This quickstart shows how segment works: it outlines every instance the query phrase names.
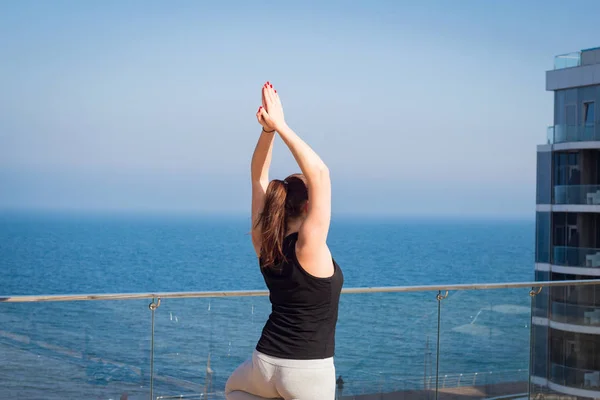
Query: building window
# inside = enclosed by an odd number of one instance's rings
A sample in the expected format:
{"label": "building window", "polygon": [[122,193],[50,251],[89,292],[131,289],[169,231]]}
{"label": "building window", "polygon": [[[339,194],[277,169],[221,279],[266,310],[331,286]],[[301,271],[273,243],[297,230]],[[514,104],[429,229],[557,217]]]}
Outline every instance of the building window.
{"label": "building window", "polygon": [[578,152],[556,152],[554,155],[554,185],[580,185],[580,180],[579,154]]}
{"label": "building window", "polygon": [[577,213],[554,213],[553,225],[554,227],[554,240],[553,244],[556,246],[577,247],[579,246],[579,234]]}
{"label": "building window", "polygon": [[550,212],[536,212],[536,262],[541,263],[550,263],[551,225],[550,221],[551,219]]}
{"label": "building window", "polygon": [[566,178],[564,178],[564,170],[565,162],[564,158],[566,157],[565,153],[558,153],[558,152],[554,154],[555,161],[554,162],[554,181],[555,185],[562,185],[566,184]]}
{"label": "building window", "polygon": [[[549,291],[551,295],[551,301],[577,305],[567,310],[569,315],[566,316],[578,317],[573,319],[578,325],[585,324],[586,313],[593,313],[596,309],[600,309],[600,285],[578,286],[564,285],[566,286],[559,286],[551,287]],[[553,272],[550,276],[549,280],[554,281],[587,280],[592,280],[598,278],[593,276],[570,274],[565,274]],[[536,271],[536,280],[538,276],[538,271]]]}
{"label": "building window", "polygon": [[552,182],[551,183],[552,173],[552,152],[537,152],[537,163],[536,196],[536,204],[551,204],[551,200],[552,192],[551,188]]}
{"label": "building window", "polygon": [[[549,290],[554,288],[544,288],[538,295],[533,297],[532,300],[533,316],[539,317],[543,317],[548,318],[548,306]],[[550,273],[546,271],[535,271],[535,281],[550,281]]]}
{"label": "building window", "polygon": [[592,240],[592,248],[597,248],[600,244],[600,215],[594,214],[592,220],[592,228],[595,233]]}
{"label": "building window", "polygon": [[532,375],[539,377],[546,378],[548,374],[548,327],[534,324],[532,326],[532,355],[533,361],[531,367]]}
{"label": "building window", "polygon": [[566,125],[569,126],[573,126],[577,125],[577,106],[574,104],[568,104],[570,105],[566,105],[566,113],[565,111],[566,117]]}
{"label": "building window", "polygon": [[584,103],[584,124],[587,126],[593,126],[595,122],[595,102],[586,102],[588,103]]}
{"label": "building window", "polygon": [[550,339],[550,359],[551,363],[550,380],[565,386],[584,388],[590,384],[585,380],[586,374],[591,372],[600,371],[600,340],[597,335],[570,332],[551,329],[549,333]]}

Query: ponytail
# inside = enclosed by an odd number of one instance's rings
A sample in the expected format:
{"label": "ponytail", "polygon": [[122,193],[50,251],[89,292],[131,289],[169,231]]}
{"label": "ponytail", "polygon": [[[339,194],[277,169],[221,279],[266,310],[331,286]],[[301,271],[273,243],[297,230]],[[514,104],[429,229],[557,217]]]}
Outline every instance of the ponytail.
{"label": "ponytail", "polygon": [[261,229],[261,252],[260,256],[262,266],[267,267],[271,267],[283,261],[285,258],[283,251],[283,242],[287,227],[286,220],[286,201],[288,189],[287,182],[280,180],[274,180],[269,183],[267,188],[263,210],[256,224]]}

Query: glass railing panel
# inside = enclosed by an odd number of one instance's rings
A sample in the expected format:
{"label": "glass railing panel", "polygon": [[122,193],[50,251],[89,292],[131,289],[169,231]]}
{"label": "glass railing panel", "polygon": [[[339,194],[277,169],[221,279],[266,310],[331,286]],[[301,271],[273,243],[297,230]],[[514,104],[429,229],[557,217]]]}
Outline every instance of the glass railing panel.
{"label": "glass railing panel", "polygon": [[251,354],[269,313],[268,297],[227,297],[218,298],[164,299],[156,312],[155,333],[155,357],[154,390],[156,398],[171,398],[178,396],[224,399],[225,384],[231,372]]}
{"label": "glass railing panel", "polygon": [[600,185],[558,185],[554,187],[554,204],[588,205],[600,205]]}
{"label": "glass railing panel", "polygon": [[571,247],[555,246],[553,249],[553,256],[554,258],[552,263],[555,265],[591,268],[600,268],[600,248]]}
{"label": "glass railing panel", "polygon": [[578,52],[571,53],[555,56],[554,61],[554,70],[561,69],[570,68],[580,66],[581,60],[581,54],[582,53]]}
{"label": "glass railing panel", "polygon": [[554,126],[549,126],[547,129],[547,144],[553,144],[554,142]]}
{"label": "glass railing panel", "polygon": [[34,303],[18,303],[0,302],[0,384],[0,399],[40,399],[58,400],[69,399],[149,399],[150,388],[151,313],[148,307],[150,300],[131,300],[127,301],[90,301]]}
{"label": "glass railing panel", "polygon": [[551,366],[551,381],[562,386],[573,388],[588,390],[596,392],[600,392],[600,370],[594,370],[571,367],[553,363]]}
{"label": "glass railing panel", "polygon": [[561,301],[552,301],[552,320],[558,322],[582,326],[600,327],[600,300],[596,306],[573,304]]}
{"label": "glass railing panel", "polygon": [[344,380],[343,396],[349,396],[367,394],[389,394],[394,393],[401,398],[410,393],[415,393],[422,399],[434,398],[437,344],[437,304],[435,292],[407,292],[403,293],[377,293],[344,295],[341,300],[336,351],[336,371]]}
{"label": "glass railing panel", "polygon": [[595,141],[600,140],[600,136],[597,132],[596,127],[592,125],[555,125],[553,131],[553,143],[579,142],[584,141]]}
{"label": "glass railing panel", "polygon": [[[434,293],[369,293],[342,295],[337,329],[335,365],[337,377],[342,376],[343,383],[338,388],[338,395],[347,396],[413,391],[423,398],[434,398],[437,330],[437,304]],[[178,299],[163,299],[156,315],[155,342],[155,373],[154,386],[156,397],[193,396],[223,400],[226,381],[235,368],[251,356],[270,312],[270,303],[267,297],[246,298]]]}
{"label": "glass railing panel", "polygon": [[451,292],[441,303],[439,386],[439,394],[462,396],[473,398],[488,398],[504,396],[526,396],[529,388],[530,335],[531,313],[531,297],[528,289],[503,289],[501,290],[474,290]]}

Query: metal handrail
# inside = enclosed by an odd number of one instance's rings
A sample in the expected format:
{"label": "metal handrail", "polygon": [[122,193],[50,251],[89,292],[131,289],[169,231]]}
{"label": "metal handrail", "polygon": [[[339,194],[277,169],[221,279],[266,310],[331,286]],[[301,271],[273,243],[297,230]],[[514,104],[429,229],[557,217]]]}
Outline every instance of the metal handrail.
{"label": "metal handrail", "polygon": [[[0,296],[0,302],[13,303],[44,302],[77,301],[104,300],[129,300],[163,298],[208,298],[231,297],[261,297],[268,296],[269,292],[265,290],[243,290],[241,291],[211,291],[189,292],[159,292],[137,293],[91,294],[67,295],[34,295],[12,296]],[[585,286],[600,285],[600,278],[590,280],[552,281],[526,282],[500,283],[461,284],[443,285],[401,286],[347,288],[342,290],[342,294],[381,293],[417,292],[480,290],[531,288],[537,288],[563,286]]]}

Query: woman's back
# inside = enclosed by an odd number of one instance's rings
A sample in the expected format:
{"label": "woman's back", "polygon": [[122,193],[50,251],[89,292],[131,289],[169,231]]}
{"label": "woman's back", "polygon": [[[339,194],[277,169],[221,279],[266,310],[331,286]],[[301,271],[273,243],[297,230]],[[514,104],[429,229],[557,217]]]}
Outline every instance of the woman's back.
{"label": "woman's back", "polygon": [[286,260],[275,267],[260,267],[266,284],[269,289],[272,306],[272,312],[264,328],[256,349],[264,354],[287,359],[321,359],[333,357],[335,346],[335,329],[338,316],[338,304],[344,277],[339,266],[333,260],[334,272],[331,277],[323,278],[315,277],[304,270],[297,259],[295,250],[299,233],[294,233],[284,238],[283,249]]}

